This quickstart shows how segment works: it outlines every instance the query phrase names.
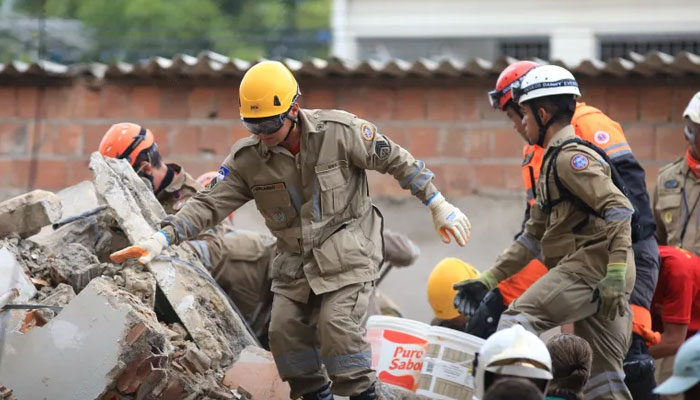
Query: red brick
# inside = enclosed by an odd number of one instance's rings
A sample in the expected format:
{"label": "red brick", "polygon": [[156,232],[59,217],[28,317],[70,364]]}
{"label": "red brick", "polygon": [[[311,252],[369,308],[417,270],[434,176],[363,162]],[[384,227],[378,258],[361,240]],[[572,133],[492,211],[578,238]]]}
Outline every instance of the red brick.
{"label": "red brick", "polygon": [[9,163],[12,173],[7,177],[8,185],[9,186],[20,188],[29,188],[29,180],[30,162],[27,160],[5,160]]}
{"label": "red brick", "polygon": [[400,187],[399,183],[389,174],[384,174],[374,171],[368,171],[368,181],[370,188],[370,194],[373,196],[406,196],[410,195],[410,192],[406,191]]}
{"label": "red brick", "polygon": [[241,139],[249,137],[251,134],[243,125],[240,121],[236,121],[233,126],[231,130],[232,140],[233,138],[233,143],[234,143]]}
{"label": "red brick", "polygon": [[350,87],[348,88],[344,88],[340,94],[339,92],[339,108],[364,118],[367,113],[367,108],[366,99],[368,91],[367,87]]}
{"label": "red brick", "polygon": [[411,127],[392,125],[388,125],[383,127],[378,127],[379,131],[380,132],[387,137],[392,141],[402,147],[410,151],[411,149]]}
{"label": "red brick", "polygon": [[508,189],[513,189],[524,190],[524,184],[522,176],[521,168],[522,167],[518,164],[509,165],[511,164],[502,166],[504,174],[504,187]]}
{"label": "red brick", "polygon": [[189,99],[189,107],[190,111],[189,114],[191,118],[217,118],[217,113],[218,100],[217,97],[218,93],[216,89],[212,87],[196,87],[190,92]]}
{"label": "red brick", "polygon": [[26,154],[28,150],[28,142],[27,129],[26,125],[21,125],[10,123],[0,124],[0,155],[13,155]]}
{"label": "red brick", "polygon": [[611,118],[621,123],[621,124],[638,121],[639,117],[639,99],[640,91],[638,88],[630,87],[608,87],[606,94],[606,96],[608,107],[608,113]]}
{"label": "red brick", "polygon": [[448,121],[452,121],[456,119],[457,114],[458,98],[459,94],[457,90],[453,89],[432,89],[427,92],[427,120]]}
{"label": "red brick", "polygon": [[126,344],[128,345],[132,345],[142,334],[148,330],[148,327],[142,322],[132,327],[128,333],[125,339]]}
{"label": "red brick", "polygon": [[238,85],[221,88],[220,87],[218,95],[218,115],[219,119],[231,119],[238,120],[240,117],[238,95]]}
{"label": "red brick", "polygon": [[653,126],[649,124],[638,123],[636,124],[627,124],[624,128],[626,138],[636,158],[643,163],[643,160],[652,160],[655,156],[656,141],[655,140],[655,132]]}
{"label": "red brick", "polygon": [[197,126],[179,126],[174,129],[173,146],[172,152],[170,154],[171,156],[180,157],[181,155],[192,154],[198,154],[198,140],[201,129]]}
{"label": "red brick", "polygon": [[[470,140],[469,136],[472,134],[478,134],[478,131],[456,128],[448,129],[444,136],[444,139],[439,143],[440,147],[440,156],[455,157],[466,157],[469,152]],[[484,155],[488,157],[488,152]]]}
{"label": "red brick", "polygon": [[17,116],[20,117],[31,118],[35,116],[37,112],[38,91],[36,87],[21,87],[17,89]]}
{"label": "red brick", "polygon": [[664,163],[669,162],[683,155],[687,147],[687,142],[683,133],[684,126],[681,124],[666,124],[656,127],[655,131],[656,141],[656,160]]}
{"label": "red brick", "polygon": [[100,96],[100,91],[83,85],[78,85],[72,90],[71,98],[73,103],[72,108],[72,116],[75,118],[95,118],[99,116]]}
{"label": "red brick", "polygon": [[54,143],[55,154],[70,155],[80,154],[83,146],[82,133],[82,126],[78,125],[63,125],[58,127],[58,131]]}
{"label": "red brick", "polygon": [[480,111],[481,109],[480,102],[488,102],[484,94],[477,90],[472,88],[462,88],[457,90],[457,98],[456,117],[459,121],[474,122],[480,120]]}
{"label": "red brick", "polygon": [[94,176],[92,172],[89,168],[89,159],[85,158],[80,160],[72,160],[64,162],[65,168],[67,172],[67,185],[73,185],[86,180],[92,180]]}
{"label": "red brick", "polygon": [[374,122],[391,120],[396,95],[394,90],[387,89],[368,88],[366,96],[363,100],[365,103],[365,109],[363,114],[358,114],[358,117]]}
{"label": "red brick", "polygon": [[646,180],[646,186],[649,192],[651,192],[655,189],[659,171],[660,168],[657,166],[645,166]]}
{"label": "red brick", "polygon": [[606,87],[602,86],[592,85],[586,85],[581,88],[582,94],[580,101],[597,108],[604,112],[607,112],[607,106],[608,108],[606,93]]}
{"label": "red brick", "polygon": [[504,185],[504,165],[476,165],[474,168],[476,175],[476,179],[478,186],[482,188],[486,187],[493,188],[502,188]]}
{"label": "red brick", "polygon": [[160,117],[164,118],[181,119],[185,119],[189,118],[189,91],[187,88],[177,87],[165,87],[160,90]]}
{"label": "red brick", "polygon": [[172,159],[168,162],[177,162],[188,173],[195,178],[207,172],[213,171],[217,171],[222,162],[224,158],[204,160],[200,157],[194,159],[190,157],[186,158],[182,158]]}
{"label": "red brick", "polygon": [[91,153],[99,150],[99,145],[104,135],[110,127],[112,125],[104,124],[99,125],[86,125],[83,130],[84,135],[84,139],[83,154],[91,154]]}
{"label": "red brick", "polygon": [[434,169],[437,178],[441,182],[439,188],[447,196],[466,195],[472,193],[474,188],[476,186],[474,165],[468,164],[457,163],[455,164],[450,164],[438,166]]}
{"label": "red brick", "polygon": [[522,147],[526,144],[517,131],[510,127],[502,127],[498,128],[485,128],[485,131],[492,136],[494,144],[492,157],[504,158],[520,158],[522,155]]}
{"label": "red brick", "polygon": [[336,95],[336,91],[332,89],[320,88],[312,88],[307,90],[306,88],[300,99],[305,108],[318,109],[334,109],[338,108]]}
{"label": "red brick", "polygon": [[425,90],[421,88],[403,88],[396,90],[393,112],[393,119],[398,120],[424,120],[426,116],[426,103]]}
{"label": "red brick", "polygon": [[410,137],[410,151],[413,156],[417,158],[428,158],[437,156],[438,138],[438,129],[434,126],[426,126],[422,127],[412,127],[408,130]]}
{"label": "red brick", "polygon": [[148,377],[151,371],[151,364],[148,355],[139,358],[130,363],[117,381],[116,387],[121,393],[128,394],[135,393],[141,385]]}
{"label": "red brick", "polygon": [[[467,158],[485,158],[491,156],[491,136],[488,131],[480,130],[468,130],[465,137],[467,145]],[[450,146],[449,142],[447,145]]]}
{"label": "red brick", "polygon": [[100,110],[99,114],[101,117],[114,118],[118,118],[125,121],[129,116],[131,95],[129,86],[115,85],[107,85],[104,86],[100,95]]}
{"label": "red brick", "polygon": [[652,87],[642,89],[640,99],[640,120],[646,122],[665,122],[670,121],[672,109],[672,90],[668,87]]}
{"label": "red brick", "polygon": [[130,108],[129,115],[134,118],[145,119],[150,119],[157,118],[160,114],[160,89],[155,86],[135,86],[132,90],[130,101]]}
{"label": "red brick", "polygon": [[66,119],[71,117],[71,108],[72,104],[71,93],[72,92],[71,88],[65,87],[49,87],[45,89],[43,97],[43,116],[47,118],[56,119]]}
{"label": "red brick", "polygon": [[52,190],[58,190],[66,187],[68,183],[67,178],[68,174],[65,165],[65,161],[53,160],[41,160],[41,159],[36,162],[36,174],[34,177],[33,187],[41,189]]}
{"label": "red brick", "polygon": [[228,154],[233,143],[231,135],[229,134],[230,130],[225,126],[202,126],[198,142],[198,149],[211,152],[220,155],[226,155]]}
{"label": "red brick", "polygon": [[4,87],[0,89],[0,117],[14,117],[16,114],[16,89],[12,87]]}
{"label": "red brick", "polygon": [[164,157],[169,155],[172,149],[173,137],[172,129],[170,126],[162,125],[149,125],[148,129],[153,133],[155,142],[157,144],[159,153]]}
{"label": "red brick", "polygon": [[682,121],[684,120],[683,116],[683,112],[687,106],[694,94],[698,91],[697,87],[693,85],[687,86],[678,86],[674,87],[672,104],[671,111],[671,120],[675,122]]}

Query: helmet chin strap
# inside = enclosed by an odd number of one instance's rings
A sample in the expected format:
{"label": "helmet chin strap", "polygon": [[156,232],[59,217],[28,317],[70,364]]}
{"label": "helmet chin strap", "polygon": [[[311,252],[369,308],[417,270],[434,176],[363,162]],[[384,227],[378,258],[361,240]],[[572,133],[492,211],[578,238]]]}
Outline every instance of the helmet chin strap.
{"label": "helmet chin strap", "polygon": [[293,130],[294,130],[298,123],[298,119],[296,118],[290,117],[287,113],[286,118],[289,119],[291,122],[292,120],[292,123],[285,137],[282,141],[282,142],[286,142],[289,137],[289,136]]}
{"label": "helmet chin strap", "polygon": [[534,143],[530,143],[544,148],[544,141],[547,131],[557,119],[565,111],[559,109],[553,114],[552,114],[547,123],[543,123],[533,103],[529,103],[530,109],[534,116],[536,122],[538,126],[539,135],[537,141]]}

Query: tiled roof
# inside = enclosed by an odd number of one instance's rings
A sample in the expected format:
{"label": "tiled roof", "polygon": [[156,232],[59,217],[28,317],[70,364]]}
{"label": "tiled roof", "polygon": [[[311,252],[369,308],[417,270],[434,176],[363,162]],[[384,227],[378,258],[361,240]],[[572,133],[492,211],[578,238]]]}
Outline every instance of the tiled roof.
{"label": "tiled roof", "polygon": [[[154,57],[142,63],[132,64],[119,62],[110,64],[93,63],[66,65],[45,61],[30,63],[13,61],[0,65],[0,77],[39,77],[68,78],[84,76],[100,79],[145,78],[174,78],[187,79],[240,77],[254,62],[231,58],[206,50],[197,56],[180,55],[170,58]],[[332,58],[327,60],[314,58],[303,61],[291,59],[281,59],[297,76],[321,77],[330,76],[365,77],[459,77],[496,75],[507,65],[518,60],[508,57],[504,57],[491,61],[478,58],[467,61],[448,60],[438,61],[423,59],[413,62],[396,59],[387,62],[369,61],[354,62]],[[578,76],[625,76],[629,75],[652,76],[662,75],[667,76],[694,75],[700,76],[700,55],[684,52],[674,56],[659,52],[651,52],[645,55],[631,53],[628,58],[616,58],[606,62],[599,60],[586,60],[577,65],[569,65],[555,60],[553,63],[566,67]],[[544,60],[535,60],[544,64]]]}

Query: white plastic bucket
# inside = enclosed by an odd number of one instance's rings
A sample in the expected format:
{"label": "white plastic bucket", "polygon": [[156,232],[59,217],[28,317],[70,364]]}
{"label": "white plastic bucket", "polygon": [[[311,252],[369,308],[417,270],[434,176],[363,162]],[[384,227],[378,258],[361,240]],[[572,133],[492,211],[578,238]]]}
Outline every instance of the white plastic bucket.
{"label": "white plastic bucket", "polygon": [[428,348],[424,358],[423,367],[420,377],[420,383],[416,393],[436,400],[451,400],[472,399],[475,389],[472,373],[472,364],[475,353],[479,350],[484,342],[481,338],[448,328],[433,326],[428,333]]}
{"label": "white plastic bucket", "polygon": [[384,383],[409,392],[415,392],[418,386],[420,374],[423,367],[423,359],[428,341],[427,334],[430,328],[428,324],[402,318],[383,316],[371,316],[367,323],[368,338],[372,349],[372,367],[376,370],[378,379]]}

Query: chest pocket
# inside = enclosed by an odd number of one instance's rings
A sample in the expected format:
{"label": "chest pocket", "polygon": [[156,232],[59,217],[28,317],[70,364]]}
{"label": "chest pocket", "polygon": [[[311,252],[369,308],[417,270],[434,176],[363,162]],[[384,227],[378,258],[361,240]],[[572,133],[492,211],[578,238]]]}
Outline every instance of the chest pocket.
{"label": "chest pocket", "polygon": [[276,184],[254,186],[252,189],[253,196],[257,207],[263,216],[269,229],[273,231],[287,228],[292,225],[297,215],[297,213],[291,202],[290,196],[283,183],[274,183]]}
{"label": "chest pocket", "polygon": [[350,171],[346,160],[339,160],[331,163],[314,166],[319,184],[321,204],[321,212],[323,218],[331,217],[342,211],[346,206],[348,202],[348,180]]}
{"label": "chest pocket", "polygon": [[667,240],[669,244],[674,243],[680,243],[680,236],[682,227],[685,221],[683,219],[684,219],[682,201],[682,194],[680,192],[674,192],[660,193],[658,199],[655,210],[660,220],[658,222],[663,224],[667,233]]}

